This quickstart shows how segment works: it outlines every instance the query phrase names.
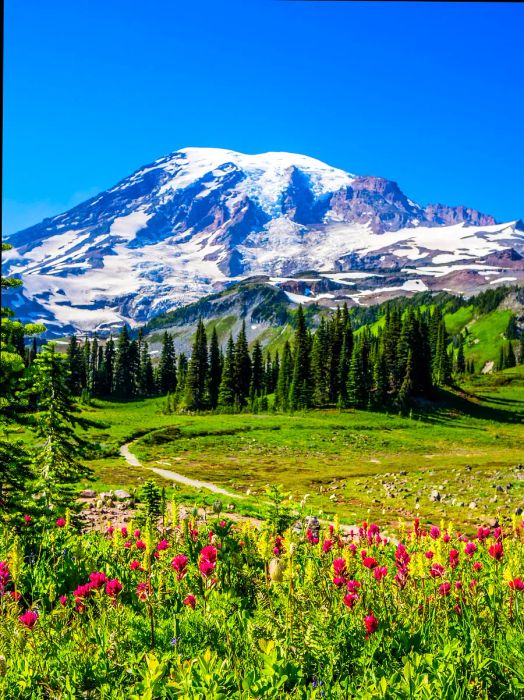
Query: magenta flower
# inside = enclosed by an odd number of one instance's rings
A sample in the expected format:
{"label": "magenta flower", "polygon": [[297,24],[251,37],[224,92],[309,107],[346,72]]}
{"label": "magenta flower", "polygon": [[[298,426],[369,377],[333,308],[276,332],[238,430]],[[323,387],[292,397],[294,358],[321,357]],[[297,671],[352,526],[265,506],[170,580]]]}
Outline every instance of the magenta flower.
{"label": "magenta flower", "polygon": [[449,554],[449,558],[450,568],[453,569],[457,567],[459,562],[459,554],[458,550],[454,549],[452,549]]}
{"label": "magenta flower", "polygon": [[474,562],[472,566],[475,571],[479,571],[482,570],[483,567],[481,562]]}
{"label": "magenta flower", "polygon": [[189,560],[187,556],[180,554],[173,559],[171,563],[172,568],[178,573],[177,580],[181,580],[185,576],[187,572],[187,565]]}
{"label": "magenta flower", "polygon": [[152,588],[149,582],[142,582],[137,585],[136,592],[138,597],[140,601],[144,602],[148,599],[152,592]]}
{"label": "magenta flower", "polygon": [[5,591],[5,587],[6,587],[9,581],[10,576],[9,572],[8,563],[5,561],[0,561],[0,595],[3,595]]}
{"label": "magenta flower", "polygon": [[382,566],[376,566],[374,570],[373,571],[373,575],[377,582],[381,582],[383,578],[387,576],[388,571],[388,567]]}
{"label": "magenta flower", "polygon": [[92,589],[102,589],[108,580],[108,578],[105,573],[101,572],[94,572],[89,575],[89,584]]}
{"label": "magenta flower", "polygon": [[60,528],[63,528],[66,524],[66,520],[63,518],[58,518],[56,521],[56,526]]}
{"label": "magenta flower", "polygon": [[68,600],[66,595],[62,595],[59,599],[60,604],[64,607],[67,605]]}
{"label": "magenta flower", "polygon": [[199,564],[199,569],[202,576],[206,578],[211,575],[215,568],[216,564],[205,559],[200,559]]}
{"label": "magenta flower", "polygon": [[122,591],[123,587],[119,580],[115,578],[107,581],[105,588],[106,593],[109,597],[114,598]]}
{"label": "magenta flower", "polygon": [[443,582],[439,587],[439,594],[442,596],[448,596],[451,590],[451,584],[448,582]]}
{"label": "magenta flower", "polygon": [[465,548],[465,552],[467,556],[471,556],[476,552],[477,548],[477,546],[472,542],[468,542]]}
{"label": "magenta flower", "polygon": [[137,540],[135,544],[136,544],[136,548],[140,550],[145,550],[146,548],[146,544],[145,542],[141,540]]}
{"label": "magenta flower", "polygon": [[431,559],[435,556],[434,555],[433,551],[429,550],[425,552],[425,556],[427,559]]}
{"label": "magenta flower", "polygon": [[329,553],[335,543],[331,540],[329,539],[325,539],[322,546],[323,553]]}
{"label": "magenta flower", "polygon": [[32,521],[32,517],[31,516],[26,514],[26,515],[23,516],[23,518],[26,524],[28,524]]}
{"label": "magenta flower", "polygon": [[361,588],[361,583],[355,580],[350,580],[348,581],[347,582],[347,588],[348,592],[352,593],[356,593],[357,590]]}
{"label": "magenta flower", "polygon": [[442,576],[444,572],[444,568],[442,565],[438,564],[434,564],[430,569],[430,573],[431,577],[436,578]]}
{"label": "magenta flower", "polygon": [[519,591],[523,591],[524,589],[524,581],[520,578],[513,578],[515,579],[508,581],[508,585],[511,590]]}
{"label": "magenta flower", "polygon": [[38,619],[38,614],[36,611],[28,610],[22,615],[18,617],[19,622],[27,628],[32,629],[36,623]]}
{"label": "magenta flower", "polygon": [[141,532],[139,529],[136,529],[133,534],[135,538],[136,539],[140,538]]}
{"label": "magenta flower", "polygon": [[370,569],[374,569],[377,565],[378,564],[377,560],[373,557],[369,556],[370,557],[366,556],[363,560],[363,564],[366,568]]}
{"label": "magenta flower", "polygon": [[440,530],[438,527],[434,526],[432,526],[430,530],[429,535],[431,538],[435,540],[439,538],[440,536]]}
{"label": "magenta flower", "polygon": [[342,576],[345,574],[346,568],[346,562],[344,558],[338,558],[333,560],[332,564],[334,573],[337,576]]}
{"label": "magenta flower", "polygon": [[188,594],[183,601],[184,605],[193,608],[191,609],[195,609],[196,605],[196,597],[192,594]]}
{"label": "magenta flower", "polygon": [[170,546],[169,542],[167,540],[163,539],[158,543],[157,548],[158,551],[163,551],[167,550]]}
{"label": "magenta flower", "polygon": [[366,637],[368,637],[372,634],[375,633],[378,627],[378,621],[372,613],[364,617],[364,624],[366,631]]}
{"label": "magenta flower", "polygon": [[135,571],[138,570],[143,571],[143,567],[142,567],[140,562],[136,560],[133,560],[130,564],[130,566],[131,570]]}
{"label": "magenta flower", "polygon": [[351,610],[359,599],[359,594],[349,592],[344,596],[343,601],[344,605]]}
{"label": "magenta flower", "polygon": [[492,545],[489,548],[488,552],[491,557],[497,561],[499,561],[502,559],[504,551],[503,552],[503,547],[501,542],[497,541]]}
{"label": "magenta flower", "polygon": [[73,591],[73,595],[77,601],[84,599],[90,596],[92,588],[91,584],[87,583],[89,584],[84,584],[79,586]]}
{"label": "magenta flower", "polygon": [[123,538],[127,538],[128,534],[128,531],[126,527],[122,527],[120,530],[120,532]]}
{"label": "magenta flower", "polygon": [[346,581],[345,577],[341,576],[334,576],[333,579],[333,584],[338,588],[342,587],[344,585]]}

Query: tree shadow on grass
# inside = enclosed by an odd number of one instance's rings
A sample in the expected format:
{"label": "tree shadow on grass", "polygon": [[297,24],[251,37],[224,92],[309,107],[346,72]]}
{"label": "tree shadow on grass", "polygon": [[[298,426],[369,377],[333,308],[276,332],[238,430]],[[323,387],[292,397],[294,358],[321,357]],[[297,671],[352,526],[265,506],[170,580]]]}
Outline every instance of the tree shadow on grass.
{"label": "tree shadow on grass", "polygon": [[460,394],[440,389],[433,410],[426,410],[423,415],[425,421],[432,423],[452,423],[461,418],[470,418],[492,422],[508,424],[524,425],[524,402],[516,399],[494,399],[490,396],[480,395],[461,390]]}

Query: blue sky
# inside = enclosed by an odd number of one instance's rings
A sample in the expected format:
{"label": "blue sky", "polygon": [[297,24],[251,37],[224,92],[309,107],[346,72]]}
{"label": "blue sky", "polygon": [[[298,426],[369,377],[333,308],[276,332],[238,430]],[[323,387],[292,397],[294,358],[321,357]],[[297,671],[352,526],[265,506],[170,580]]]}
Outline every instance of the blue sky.
{"label": "blue sky", "polygon": [[466,204],[506,220],[524,217],[524,53],[522,49],[524,5],[507,3],[398,3],[290,2],[275,0],[154,0],[68,1],[7,0],[5,14],[4,85],[4,231],[10,233],[59,212],[110,186],[140,166],[183,146],[218,146],[251,153],[279,150],[303,153],[358,174],[374,174],[396,180],[407,195],[421,203]]}

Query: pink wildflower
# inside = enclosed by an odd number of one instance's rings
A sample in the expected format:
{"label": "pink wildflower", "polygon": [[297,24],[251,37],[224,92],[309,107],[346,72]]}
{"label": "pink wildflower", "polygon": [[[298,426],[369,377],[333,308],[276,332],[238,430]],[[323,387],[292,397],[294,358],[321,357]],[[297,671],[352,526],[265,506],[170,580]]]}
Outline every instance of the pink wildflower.
{"label": "pink wildflower", "polygon": [[29,610],[22,615],[18,618],[19,622],[27,628],[32,629],[36,623],[38,619],[38,612]]}

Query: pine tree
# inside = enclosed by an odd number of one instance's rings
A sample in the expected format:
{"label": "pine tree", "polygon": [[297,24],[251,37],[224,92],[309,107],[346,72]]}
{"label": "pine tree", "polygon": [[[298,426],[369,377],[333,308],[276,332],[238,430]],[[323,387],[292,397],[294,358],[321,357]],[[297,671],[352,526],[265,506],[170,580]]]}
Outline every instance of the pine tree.
{"label": "pine tree", "polygon": [[373,367],[373,390],[372,388],[373,404],[378,408],[383,409],[387,403],[388,395],[388,378],[387,369],[383,352],[379,351],[376,355]]}
{"label": "pine tree", "polygon": [[113,391],[118,398],[127,399],[131,397],[133,392],[133,381],[132,368],[130,360],[130,341],[128,328],[125,324],[120,333],[117,343],[114,362]]}
{"label": "pine tree", "polygon": [[280,410],[287,411],[289,407],[289,393],[292,379],[293,365],[293,360],[289,342],[286,340],[283,350],[282,360],[279,366],[279,371],[276,384],[275,397],[275,408]]}
{"label": "pine tree", "polygon": [[163,335],[161,353],[158,368],[158,380],[159,390],[162,395],[175,392],[177,388],[176,355],[172,336],[166,331]]}
{"label": "pine tree", "polygon": [[143,396],[149,396],[155,394],[155,386],[152,362],[149,353],[149,347],[147,341],[143,340],[140,342],[141,348],[140,368],[138,378],[138,391]]}
{"label": "pine tree", "polygon": [[519,364],[522,365],[524,364],[524,330],[521,331],[521,332],[519,348]]}
{"label": "pine tree", "polygon": [[91,391],[93,395],[97,395],[99,391],[99,368],[98,364],[99,354],[99,349],[98,340],[96,334],[91,345],[91,350],[89,362],[90,367],[91,387]]}
{"label": "pine tree", "polygon": [[508,341],[508,344],[506,354],[506,362],[505,364],[506,368],[512,368],[516,366],[516,359],[515,354],[512,343],[511,341]]}
{"label": "pine tree", "polygon": [[518,337],[518,330],[516,318],[515,314],[511,314],[504,334],[507,340],[511,341],[512,340],[516,340]]}
{"label": "pine tree", "polygon": [[293,372],[289,394],[289,406],[290,410],[304,409],[310,405],[311,399],[310,372],[310,338],[306,326],[302,304],[297,309],[296,325],[293,354],[294,358]]}
{"label": "pine tree", "polygon": [[216,328],[214,327],[211,337],[209,351],[209,361],[208,378],[207,382],[208,386],[208,395],[210,408],[215,409],[218,404],[218,397],[220,386],[222,370],[220,350]]}
{"label": "pine tree", "polygon": [[409,407],[414,390],[413,374],[414,372],[412,351],[409,351],[404,378],[397,396],[397,402],[401,412],[405,413]]}
{"label": "pine tree", "polygon": [[140,371],[140,347],[137,339],[133,339],[129,345],[129,360],[131,379],[131,394],[132,396],[136,395],[137,391],[138,379]]}
{"label": "pine tree", "polygon": [[433,379],[434,383],[440,386],[450,385],[451,377],[451,373],[450,358],[447,351],[447,338],[444,321],[440,321],[438,328],[437,339],[435,349],[435,358],[433,364]]}
{"label": "pine tree", "polygon": [[[330,353],[328,332],[323,317],[313,339],[311,355],[311,376],[313,389],[312,394],[312,401],[315,406],[322,407],[329,403],[332,386],[330,380],[331,368],[332,364],[328,360]],[[337,356],[337,363],[339,358]]]}
{"label": "pine tree", "polygon": [[82,366],[83,370],[82,385],[82,389],[86,391],[90,394],[92,390],[91,360],[91,345],[89,340],[87,336],[82,347]]}
{"label": "pine tree", "polygon": [[366,408],[368,401],[368,393],[366,385],[365,348],[361,340],[354,345],[349,369],[347,387],[347,401],[348,405],[357,408]]}
{"label": "pine tree", "polygon": [[111,335],[105,345],[103,360],[100,373],[100,391],[101,395],[108,396],[112,394],[114,385],[114,370],[115,344]]}
{"label": "pine tree", "polygon": [[242,407],[246,404],[246,400],[249,395],[251,380],[251,359],[249,353],[248,344],[246,334],[245,322],[244,320],[235,344],[234,359],[235,391],[235,400],[238,406]]}
{"label": "pine tree", "polygon": [[206,332],[201,318],[198,323],[191,356],[188,367],[185,386],[185,391],[184,402],[186,407],[190,409],[199,409],[204,408],[206,400],[205,396],[208,367],[208,356]]}
{"label": "pine tree", "polygon": [[69,384],[72,395],[80,395],[83,387],[84,368],[83,365],[83,355],[76,336],[72,335],[70,338],[67,350],[67,357],[70,371],[69,380]]}
{"label": "pine tree", "polygon": [[75,407],[69,391],[67,361],[55,352],[54,343],[47,343],[34,362],[35,381],[34,388],[38,396],[38,412],[36,420],[37,434],[45,441],[34,457],[34,468],[39,477],[37,485],[38,497],[45,507],[61,510],[74,507],[75,498],[73,486],[81,479],[90,475],[92,471],[78,461],[83,441],[78,438],[74,427],[81,422],[75,414]]}
{"label": "pine tree", "polygon": [[261,346],[259,341],[257,340],[254,345],[252,353],[251,366],[251,374],[250,397],[252,401],[262,395],[264,387],[264,364]]}
{"label": "pine tree", "polygon": [[230,408],[234,406],[235,402],[235,371],[234,344],[232,335],[230,335],[228,341],[225,355],[223,361],[221,381],[219,389],[218,402],[218,406],[222,408]]}
{"label": "pine tree", "polygon": [[506,355],[504,346],[503,343],[500,347],[498,361],[496,367],[497,371],[501,371],[505,369],[506,365]]}
{"label": "pine tree", "polygon": [[461,340],[457,353],[456,368],[457,373],[461,375],[465,373],[465,368],[466,370],[464,351],[463,344]]}

